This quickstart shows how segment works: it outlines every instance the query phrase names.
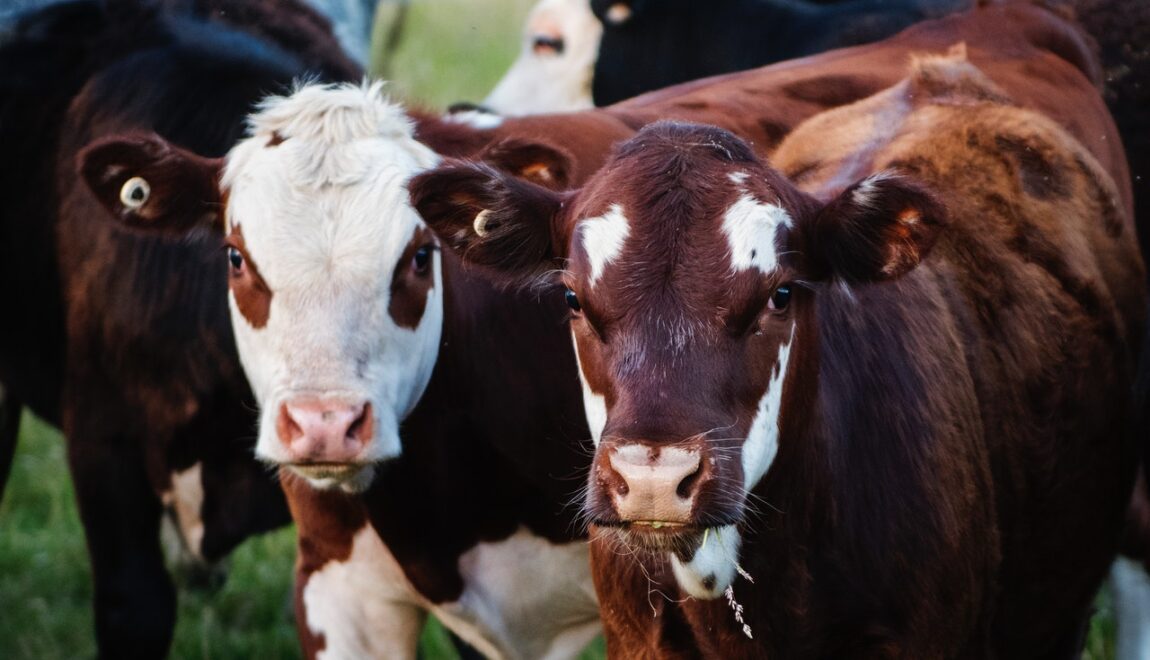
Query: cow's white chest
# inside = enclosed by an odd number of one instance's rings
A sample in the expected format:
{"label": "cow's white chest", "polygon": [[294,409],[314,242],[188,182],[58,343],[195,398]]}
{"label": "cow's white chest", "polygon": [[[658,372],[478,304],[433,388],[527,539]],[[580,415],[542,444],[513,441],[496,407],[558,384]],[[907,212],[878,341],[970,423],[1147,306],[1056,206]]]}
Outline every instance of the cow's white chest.
{"label": "cow's white chest", "polygon": [[459,567],[466,585],[460,600],[432,608],[435,615],[457,634],[490,658],[541,658],[553,660],[575,657],[602,630],[591,576],[587,543],[580,541],[557,545],[522,529],[502,541],[480,544],[460,557]]}
{"label": "cow's white chest", "polygon": [[585,541],[556,545],[522,530],[499,542],[479,544],[460,557],[459,568],[466,587],[457,601],[436,605],[429,602],[411,585],[397,561],[369,524],[355,534],[351,551],[346,561],[331,561],[309,577],[302,594],[307,624],[313,634],[324,636],[324,650],[317,655],[320,660],[351,658],[413,658],[427,610],[433,612],[448,628],[490,658],[574,658],[601,630]]}

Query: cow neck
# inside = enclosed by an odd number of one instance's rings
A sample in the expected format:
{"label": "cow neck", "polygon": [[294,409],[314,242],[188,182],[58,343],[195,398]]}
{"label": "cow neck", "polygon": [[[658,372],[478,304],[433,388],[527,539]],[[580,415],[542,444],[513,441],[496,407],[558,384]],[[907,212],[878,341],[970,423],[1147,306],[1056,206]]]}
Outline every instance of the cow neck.
{"label": "cow neck", "polygon": [[480,542],[499,542],[523,527],[554,542],[572,541],[580,533],[575,506],[568,506],[585,477],[589,453],[579,448],[579,440],[589,437],[583,418],[575,366],[559,294],[556,305],[541,304],[539,294],[502,290],[473,272],[465,271],[454,253],[441,250],[445,323],[437,362],[423,398],[402,426],[403,456],[382,465],[370,490],[364,496],[371,521],[415,588],[433,603],[459,599],[464,586],[458,558]]}

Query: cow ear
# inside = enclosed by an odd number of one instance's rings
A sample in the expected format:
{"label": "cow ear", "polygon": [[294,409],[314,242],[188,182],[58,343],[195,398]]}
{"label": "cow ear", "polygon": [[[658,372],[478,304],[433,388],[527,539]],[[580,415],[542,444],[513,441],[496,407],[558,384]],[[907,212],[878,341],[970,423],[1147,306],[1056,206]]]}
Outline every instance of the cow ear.
{"label": "cow ear", "polygon": [[495,169],[486,164],[454,161],[417,176],[408,183],[412,204],[432,229],[468,263],[486,267],[510,279],[519,281],[540,275],[557,267],[557,252],[554,247],[553,234],[562,205],[563,195]]}
{"label": "cow ear", "polygon": [[531,142],[514,138],[508,138],[488,148],[476,158],[508,173],[553,190],[565,190],[569,186],[572,157],[564,150],[535,142]]}
{"label": "cow ear", "polygon": [[856,182],[817,212],[803,232],[805,240],[801,251],[804,255],[808,278],[812,280],[839,279],[849,284],[889,280],[899,277],[913,269],[926,257],[946,223],[945,209],[926,189],[902,177],[881,173]]}
{"label": "cow ear", "polygon": [[82,177],[96,197],[119,222],[133,229],[177,235],[183,234],[198,226],[207,226],[223,231],[221,196],[218,183],[223,159],[208,159],[173,145],[155,134],[136,135],[120,135],[98,140],[85,147],[77,156],[77,166]]}

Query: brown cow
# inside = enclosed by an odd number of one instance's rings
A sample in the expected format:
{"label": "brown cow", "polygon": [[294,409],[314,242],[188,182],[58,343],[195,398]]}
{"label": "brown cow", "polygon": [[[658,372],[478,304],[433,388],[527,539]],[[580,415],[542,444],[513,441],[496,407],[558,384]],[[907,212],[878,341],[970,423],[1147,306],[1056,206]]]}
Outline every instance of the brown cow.
{"label": "brown cow", "polygon": [[[596,450],[584,511],[594,526],[593,561],[611,654],[620,657],[1077,657],[1096,589],[1115,554],[1133,474],[1131,384],[1145,319],[1145,276],[1119,168],[1109,168],[1051,118],[1018,106],[958,50],[949,57],[920,59],[908,79],[864,101],[814,117],[788,137],[767,167],[743,141],[718,128],[669,123],[644,128],[576,193],[549,194],[477,165],[450,164],[412,181],[412,200],[432,227],[469,259],[527,276],[561,268]],[[1062,90],[1057,101],[1078,108],[1099,103],[1095,93],[1080,86]]]}

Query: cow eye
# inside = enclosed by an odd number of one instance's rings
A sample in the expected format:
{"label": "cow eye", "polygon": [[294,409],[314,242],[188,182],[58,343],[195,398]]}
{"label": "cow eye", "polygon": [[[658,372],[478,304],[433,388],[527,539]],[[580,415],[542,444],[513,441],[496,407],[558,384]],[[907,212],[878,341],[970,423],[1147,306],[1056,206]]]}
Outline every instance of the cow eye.
{"label": "cow eye", "polygon": [[565,299],[568,306],[575,312],[581,312],[581,305],[575,292],[568,288],[565,293]]}
{"label": "cow eye", "polygon": [[789,285],[782,285],[776,289],[772,295],[768,304],[768,309],[777,310],[783,310],[788,306],[791,296],[791,290]]}
{"label": "cow eye", "polygon": [[561,55],[564,51],[565,47],[564,40],[560,37],[553,37],[542,35],[536,35],[533,40],[532,47],[534,53],[538,55]]}
{"label": "cow eye", "polygon": [[229,246],[227,249],[227,257],[233,271],[238,272],[242,270],[244,263],[244,258],[241,252],[236,247]]}
{"label": "cow eye", "polygon": [[412,259],[412,265],[413,269],[417,274],[424,275],[428,273],[431,260],[431,254],[432,250],[431,246],[421,246],[415,253]]}

